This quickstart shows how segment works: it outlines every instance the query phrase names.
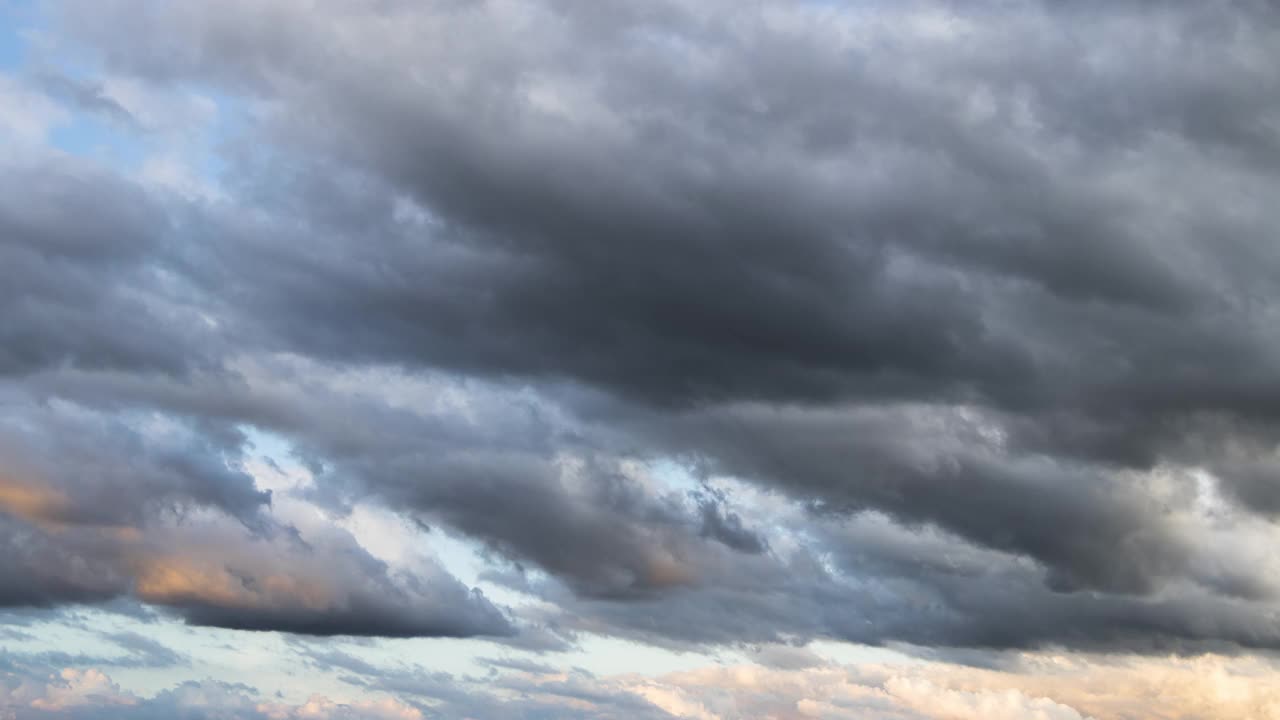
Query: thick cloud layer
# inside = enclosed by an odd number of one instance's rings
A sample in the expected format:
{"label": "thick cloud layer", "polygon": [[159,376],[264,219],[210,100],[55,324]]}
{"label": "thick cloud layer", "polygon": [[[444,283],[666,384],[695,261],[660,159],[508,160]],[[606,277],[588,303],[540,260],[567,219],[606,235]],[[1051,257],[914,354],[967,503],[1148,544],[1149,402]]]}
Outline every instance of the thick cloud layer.
{"label": "thick cloud layer", "polygon": [[155,332],[171,318],[148,297],[152,271],[147,264],[167,231],[167,218],[142,189],[91,166],[48,154],[0,163],[0,237],[0,266],[3,277],[0,287],[0,371],[7,375],[61,365],[146,371],[177,370],[189,361],[181,345],[182,335],[168,336]]}
{"label": "thick cloud layer", "polygon": [[[488,580],[539,602],[519,610],[532,624],[682,647],[822,638],[921,645],[1142,651],[1280,648],[1274,609],[1280,570],[1265,549],[1277,540],[1280,352],[1271,329],[1279,300],[1275,195],[1280,189],[1280,19],[1268,2],[971,3],[571,2],[524,0],[418,3],[100,0],[57,5],[50,48],[75,54],[131,92],[116,97],[34,73],[22,90],[61,103],[97,98],[111,117],[148,117],[138,99],[206,92],[218,98],[216,164],[180,191],[45,149],[24,149],[0,167],[0,366],[0,528],[4,605],[59,605],[127,596],[172,609],[193,623],[318,634],[510,635],[513,620],[443,571],[421,582],[398,576],[337,530],[300,540],[244,465],[254,432],[281,439],[308,470],[304,499],[334,518],[369,504],[479,545],[491,562]],[[128,16],[141,30],[119,34],[110,19]]]}
{"label": "thick cloud layer", "polygon": [[270,510],[271,493],[255,489],[254,480],[242,470],[239,443],[217,443],[235,433],[199,432],[197,428],[120,413],[109,415],[79,407],[41,406],[13,395],[0,422],[0,454],[6,472],[0,476],[0,533],[7,551],[0,563],[6,581],[0,591],[0,607],[50,606],[130,597],[171,610],[192,624],[256,630],[270,629],[321,635],[449,636],[508,635],[515,631],[499,609],[439,568],[428,576],[394,573],[342,530],[302,517],[292,518]]}

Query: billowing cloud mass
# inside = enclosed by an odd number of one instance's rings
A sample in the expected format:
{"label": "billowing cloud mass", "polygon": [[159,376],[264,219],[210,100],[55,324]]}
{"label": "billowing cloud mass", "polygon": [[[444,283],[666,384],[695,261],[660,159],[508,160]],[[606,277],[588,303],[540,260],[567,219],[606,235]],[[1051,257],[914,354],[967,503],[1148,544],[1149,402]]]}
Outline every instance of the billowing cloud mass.
{"label": "billowing cloud mass", "polygon": [[[376,666],[335,650],[307,655],[365,696],[297,703],[211,678],[124,688],[88,662],[6,665],[0,718],[195,717],[780,717],[994,718],[1279,717],[1269,660],[1280,644],[1280,356],[1280,71],[1280,13],[1271,2],[745,0],[382,0],[53,0],[7,11],[24,30],[1,42],[0,96],[0,394],[0,610],[21,619],[131,613],[152,623],[309,637],[480,638],[508,653],[576,653],[598,641],[712,657],[704,668],[661,675],[599,673],[520,656],[489,668],[501,687],[481,694],[479,678]],[[928,659],[906,668],[835,664],[805,648],[814,642],[887,647]],[[1178,688],[1166,711],[1138,706],[1158,688]],[[1229,675],[1233,692],[1205,683],[1200,668]]]}

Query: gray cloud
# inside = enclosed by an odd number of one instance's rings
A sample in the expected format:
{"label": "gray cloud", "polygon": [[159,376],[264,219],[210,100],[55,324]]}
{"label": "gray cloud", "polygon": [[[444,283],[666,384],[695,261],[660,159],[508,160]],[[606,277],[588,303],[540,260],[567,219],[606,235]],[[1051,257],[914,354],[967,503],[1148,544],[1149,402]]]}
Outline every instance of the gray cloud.
{"label": "gray cloud", "polygon": [[[408,699],[386,697],[348,703],[334,702],[316,694],[301,705],[270,699],[247,685],[209,680],[184,682],[145,698],[125,691],[99,670],[69,670],[51,675],[40,672],[45,668],[0,660],[0,703],[9,717],[25,720],[104,720],[118,718],[190,718],[197,720],[232,717],[253,720],[272,718],[305,718],[369,720],[397,717],[479,717],[514,720],[528,718],[568,718],[572,720],[658,719],[675,718],[630,688],[618,682],[601,682],[581,673],[562,675],[525,668],[486,678],[454,678],[445,674],[411,673],[370,665],[338,650],[318,656],[320,667],[350,666],[356,673],[368,673],[379,682],[369,684],[372,690],[395,691]],[[362,677],[347,676],[349,683],[365,685]]]}
{"label": "gray cloud", "polygon": [[478,634],[511,635],[515,629],[497,607],[438,567],[426,575],[394,571],[368,553],[347,532],[334,528],[300,529],[269,511],[270,494],[259,490],[243,469],[242,436],[211,424],[192,429],[173,416],[164,423],[122,412],[108,414],[62,404],[44,406],[10,395],[10,405],[0,417],[0,448],[4,462],[0,482],[0,536],[9,550],[0,562],[6,582],[0,594],[0,605],[46,607],[130,597],[167,609],[193,624],[322,635],[469,636]]}
{"label": "gray cloud", "polygon": [[456,637],[515,634],[515,629],[500,609],[441,570],[427,577],[394,573],[348,538],[332,536],[308,545],[287,537],[247,539],[225,529],[188,528],[105,531],[69,527],[48,531],[16,518],[0,516],[0,535],[13,550],[0,567],[10,581],[0,599],[4,606],[53,606],[70,603],[98,603],[118,597],[131,597],[165,610],[190,624],[249,630],[273,630],[312,635],[346,635]]}
{"label": "gray cloud", "polygon": [[[896,3],[892,9],[755,1],[721,22],[726,3],[517,3],[512,3],[334,4],[315,14],[289,2],[167,3],[115,0],[66,5],[58,30],[111,71],[158,88],[214,87],[245,115],[243,134],[226,141],[225,202],[181,202],[63,159],[0,168],[3,268],[0,369],[24,413],[0,434],[6,461],[38,478],[8,495],[6,576],[30,577],[42,557],[78,552],[78,539],[43,533],[37,522],[144,525],[177,508],[213,508],[252,530],[268,500],[235,465],[247,425],[284,436],[315,477],[310,498],[338,511],[371,501],[481,544],[512,587],[556,602],[565,627],[667,643],[767,643],[817,635],[884,644],[1148,649],[1280,646],[1264,608],[1279,580],[1270,563],[1246,563],[1272,530],[1280,352],[1270,330],[1277,303],[1274,196],[1280,171],[1274,9],[1267,3]],[[250,615],[202,597],[163,600],[193,622],[313,633],[446,634],[507,628],[500,612],[454,583],[428,605],[466,608],[462,615],[410,619],[385,570],[357,553],[332,587],[350,588],[342,613],[309,614],[294,593]],[[126,595],[137,574],[90,553],[5,598],[16,606]],[[117,426],[110,413],[155,414],[180,429],[164,443]],[[674,462],[705,485],[693,496],[669,489],[651,468]],[[761,493],[773,517],[711,489],[725,477]],[[147,31],[122,37],[103,19],[128,15]]]}
{"label": "gray cloud", "polygon": [[0,265],[3,269],[0,324],[0,371],[10,376],[58,366],[149,372],[180,373],[203,362],[200,345],[213,334],[200,332],[206,322],[185,300],[181,279],[164,271],[171,229],[167,208],[143,188],[91,163],[58,154],[39,152],[0,159]]}
{"label": "gray cloud", "polygon": [[146,415],[96,413],[77,408],[43,405],[13,394],[4,413],[0,414],[0,458],[3,462],[0,507],[42,522],[114,526],[137,526],[156,513],[184,513],[200,507],[214,507],[250,526],[261,523],[261,511],[270,503],[271,493],[257,489],[252,478],[240,468],[241,455],[238,432],[219,433],[210,427],[189,427],[179,421],[146,432]]}

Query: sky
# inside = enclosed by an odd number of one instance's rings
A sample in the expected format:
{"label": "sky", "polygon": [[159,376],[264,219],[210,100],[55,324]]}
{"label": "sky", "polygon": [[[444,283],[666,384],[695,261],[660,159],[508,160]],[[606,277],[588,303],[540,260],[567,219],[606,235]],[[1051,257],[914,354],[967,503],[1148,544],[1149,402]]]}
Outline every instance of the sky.
{"label": "sky", "polygon": [[0,0],[0,720],[830,719],[835,720],[1280,720],[1280,205],[1280,9],[1267,0],[233,0]]}

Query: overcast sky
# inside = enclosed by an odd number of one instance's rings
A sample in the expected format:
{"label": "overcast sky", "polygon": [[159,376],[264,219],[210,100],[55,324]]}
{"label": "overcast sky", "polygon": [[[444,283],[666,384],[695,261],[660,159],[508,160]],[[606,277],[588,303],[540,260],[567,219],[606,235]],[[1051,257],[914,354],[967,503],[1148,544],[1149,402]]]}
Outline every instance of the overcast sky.
{"label": "overcast sky", "polygon": [[1259,0],[0,0],[0,720],[562,719],[1280,720],[1280,6]]}

